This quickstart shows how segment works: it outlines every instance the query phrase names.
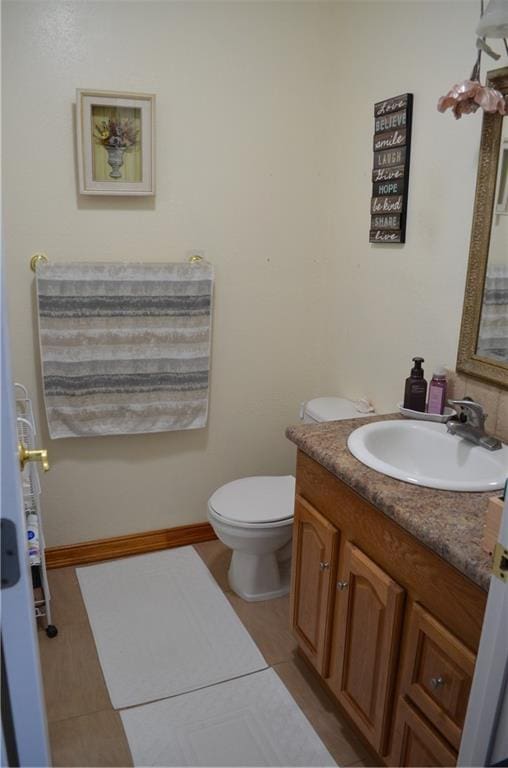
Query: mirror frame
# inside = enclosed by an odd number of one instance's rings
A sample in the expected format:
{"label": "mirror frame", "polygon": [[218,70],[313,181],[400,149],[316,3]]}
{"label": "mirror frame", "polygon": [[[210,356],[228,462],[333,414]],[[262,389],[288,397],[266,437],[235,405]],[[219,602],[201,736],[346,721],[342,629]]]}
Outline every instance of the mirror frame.
{"label": "mirror frame", "polygon": [[[489,250],[502,130],[503,119],[508,119],[498,114],[484,113],[481,138],[468,265],[456,368],[457,372],[480,379],[504,388],[508,388],[508,363],[499,362],[476,354],[477,342],[480,323],[485,279]],[[508,66],[487,73],[487,82],[506,96],[508,93]]]}

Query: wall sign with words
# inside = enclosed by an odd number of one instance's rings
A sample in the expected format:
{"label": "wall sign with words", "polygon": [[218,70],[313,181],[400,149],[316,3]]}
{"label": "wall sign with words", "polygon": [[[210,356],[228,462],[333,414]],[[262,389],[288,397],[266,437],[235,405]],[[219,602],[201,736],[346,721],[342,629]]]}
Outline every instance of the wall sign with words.
{"label": "wall sign with words", "polygon": [[374,132],[373,145],[374,155],[372,177],[373,189],[371,203],[371,222],[369,239],[370,243],[405,243],[405,237],[410,154],[413,95],[408,93],[374,104]]}

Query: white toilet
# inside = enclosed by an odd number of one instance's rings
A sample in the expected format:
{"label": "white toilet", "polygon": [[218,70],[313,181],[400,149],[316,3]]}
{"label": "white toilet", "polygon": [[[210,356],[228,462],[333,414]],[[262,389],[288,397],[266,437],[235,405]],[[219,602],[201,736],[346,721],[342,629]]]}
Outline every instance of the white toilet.
{"label": "white toilet", "polygon": [[[235,480],[220,487],[208,500],[208,519],[219,539],[233,551],[228,575],[229,583],[234,592],[247,601],[265,600],[285,595],[289,592],[292,530],[295,489],[295,478],[291,476],[256,476]],[[327,397],[313,399],[302,405],[300,417],[306,423],[346,419],[371,415],[373,409],[367,401],[352,402],[343,398]]]}

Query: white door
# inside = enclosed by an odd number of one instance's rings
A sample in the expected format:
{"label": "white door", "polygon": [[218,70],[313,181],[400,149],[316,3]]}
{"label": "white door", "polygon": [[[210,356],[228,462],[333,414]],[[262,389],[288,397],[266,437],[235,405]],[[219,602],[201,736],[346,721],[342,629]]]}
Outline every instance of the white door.
{"label": "white door", "polygon": [[[0,626],[2,657],[2,766],[46,766],[50,765],[47,729],[33,601],[31,575],[28,561],[19,462],[17,455],[16,423],[5,305],[2,294],[0,301],[2,325],[1,348],[1,495],[2,563],[1,616]],[[18,574],[16,575],[16,559],[18,563]]]}
{"label": "white door", "polygon": [[[506,563],[507,568],[505,580],[492,575],[478,655],[458,761],[458,766],[491,766],[501,764],[508,765],[508,559]],[[508,500],[506,498],[498,541],[508,552]]]}

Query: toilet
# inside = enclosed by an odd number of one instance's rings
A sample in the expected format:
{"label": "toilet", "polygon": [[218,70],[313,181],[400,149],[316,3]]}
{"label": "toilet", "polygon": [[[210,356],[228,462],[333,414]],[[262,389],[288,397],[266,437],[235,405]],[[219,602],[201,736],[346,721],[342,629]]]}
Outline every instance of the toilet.
{"label": "toilet", "polygon": [[[289,476],[256,476],[237,479],[222,486],[213,493],[208,502],[208,519],[220,541],[233,551],[228,574],[229,584],[234,592],[246,601],[257,601],[270,599],[286,595],[289,591],[290,581],[291,547],[295,489],[295,477]],[[367,401],[353,401],[335,397],[324,397],[314,399],[302,404],[300,417],[304,423],[317,423],[327,421],[365,417],[373,413],[373,409]]]}

